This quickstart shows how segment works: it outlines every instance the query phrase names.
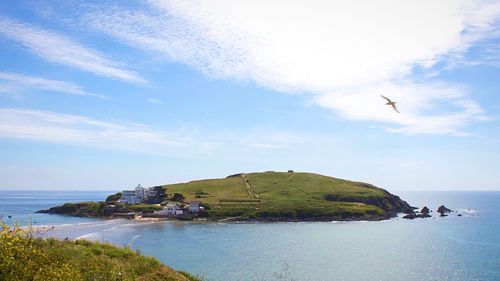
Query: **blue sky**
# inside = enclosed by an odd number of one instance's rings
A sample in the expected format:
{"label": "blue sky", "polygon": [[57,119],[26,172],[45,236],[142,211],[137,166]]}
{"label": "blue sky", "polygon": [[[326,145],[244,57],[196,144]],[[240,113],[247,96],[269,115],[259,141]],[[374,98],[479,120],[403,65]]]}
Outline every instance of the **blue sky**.
{"label": "blue sky", "polygon": [[[115,190],[140,184],[151,185],[225,176],[239,172],[295,169],[368,182],[391,190],[500,190],[500,140],[499,119],[500,7],[498,1],[320,1],[313,3],[306,1],[147,1],[63,1],[4,1],[0,3],[0,189],[92,189]],[[400,115],[384,104],[381,94],[396,100]]]}

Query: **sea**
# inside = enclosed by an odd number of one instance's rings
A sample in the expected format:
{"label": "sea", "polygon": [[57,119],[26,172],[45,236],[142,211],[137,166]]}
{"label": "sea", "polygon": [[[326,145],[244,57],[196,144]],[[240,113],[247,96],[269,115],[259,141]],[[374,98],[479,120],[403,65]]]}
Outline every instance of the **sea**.
{"label": "sea", "polygon": [[[385,221],[272,223],[202,223],[165,221],[161,222],[143,222],[121,219],[95,219],[33,213],[35,211],[68,202],[102,200],[113,191],[80,192],[74,191],[0,191],[0,220],[10,225],[31,225],[37,228],[40,236],[75,239],[86,239],[130,247],[146,255],[155,257],[170,267],[202,276],[207,280],[239,280],[243,281],[302,280],[362,281],[367,280],[394,281],[450,280],[457,281],[500,281],[500,192],[395,192],[412,205],[420,208],[427,205],[432,211],[432,218],[407,220],[400,217]],[[439,217],[435,211],[441,203],[456,211],[445,217]]]}

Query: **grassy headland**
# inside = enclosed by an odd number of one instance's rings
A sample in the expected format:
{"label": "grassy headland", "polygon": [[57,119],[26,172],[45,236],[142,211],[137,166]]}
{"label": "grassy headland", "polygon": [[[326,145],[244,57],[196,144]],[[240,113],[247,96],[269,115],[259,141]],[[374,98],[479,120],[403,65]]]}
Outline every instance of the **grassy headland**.
{"label": "grassy headland", "polygon": [[238,174],[222,179],[214,179],[193,181],[185,183],[166,185],[162,186],[167,194],[179,193],[185,196],[185,201],[200,200],[206,208],[208,216],[214,218],[221,218],[238,216],[242,219],[257,220],[283,220],[287,221],[302,220],[341,220],[386,219],[394,216],[399,212],[407,212],[412,208],[397,196],[391,194],[385,190],[366,183],[356,182],[310,173],[280,172],[265,172],[261,173]]}
{"label": "grassy headland", "polygon": [[[274,221],[286,221],[379,220],[391,218],[400,212],[409,212],[413,210],[405,201],[381,188],[365,183],[346,180],[310,173],[280,172],[263,172],[261,173],[238,174],[219,179],[200,180],[183,183],[165,185],[161,186],[163,199],[169,201],[201,201],[204,209],[199,215],[214,220],[226,219]],[[162,208],[159,204],[147,204],[127,205],[116,202],[118,194],[109,196],[107,202],[96,202],[70,203],[40,211],[45,213],[64,214],[77,216],[108,217],[126,214],[131,212],[140,213],[151,213]]]}
{"label": "grassy headland", "polygon": [[154,258],[142,256],[137,252],[127,248],[119,248],[109,244],[98,243],[81,240],[74,241],[36,238],[28,231],[18,228],[13,228],[3,225],[0,233],[0,280],[22,281],[27,280],[62,281],[79,280],[157,280],[184,281],[197,281],[198,279],[188,274],[178,272],[162,264]]}

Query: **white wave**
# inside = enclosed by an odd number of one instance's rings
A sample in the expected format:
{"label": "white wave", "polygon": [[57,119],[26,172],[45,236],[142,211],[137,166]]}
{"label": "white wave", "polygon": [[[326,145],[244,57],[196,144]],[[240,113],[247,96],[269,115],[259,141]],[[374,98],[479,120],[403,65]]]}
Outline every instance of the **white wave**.
{"label": "white wave", "polygon": [[151,221],[143,221],[141,222],[135,222],[123,224],[121,225],[122,227],[139,226],[150,224],[154,224],[159,222]]}
{"label": "white wave", "polygon": [[476,216],[478,215],[478,211],[474,209],[466,208],[464,209],[458,209],[457,212],[458,214],[466,216]]}
{"label": "white wave", "polygon": [[94,233],[90,233],[79,236],[74,239],[75,240],[85,239],[88,240],[96,240],[100,238],[101,236],[101,234],[96,232],[92,232]]}
{"label": "white wave", "polygon": [[108,220],[103,220],[88,222],[84,222],[78,223],[75,225],[105,225],[117,223],[121,221],[121,219],[112,219]]}
{"label": "white wave", "polygon": [[142,235],[134,235],[131,239],[129,245],[132,245],[135,240],[141,236]]}
{"label": "white wave", "polygon": [[478,211],[474,209],[467,208],[465,209],[460,209],[457,211],[463,213],[467,213],[474,214],[478,212]]}
{"label": "white wave", "polygon": [[500,243],[489,242],[473,241],[467,240],[463,240],[457,239],[453,237],[450,237],[451,240],[458,243],[465,244],[481,245],[488,246],[500,246]]}

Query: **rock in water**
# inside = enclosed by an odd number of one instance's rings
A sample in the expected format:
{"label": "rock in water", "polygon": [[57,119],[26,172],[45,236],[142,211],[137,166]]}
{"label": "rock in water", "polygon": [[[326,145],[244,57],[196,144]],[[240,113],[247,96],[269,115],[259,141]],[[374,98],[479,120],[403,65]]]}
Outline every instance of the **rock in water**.
{"label": "rock in water", "polygon": [[420,212],[421,213],[417,215],[417,217],[422,218],[426,218],[431,217],[429,208],[425,206],[424,206]]}
{"label": "rock in water", "polygon": [[413,212],[407,212],[405,216],[402,217],[405,219],[409,219],[422,218],[426,218],[431,217],[429,213],[430,213],[430,211],[425,205],[421,210],[420,212],[416,213],[412,211]]}
{"label": "rock in water", "polygon": [[418,216],[414,213],[410,213],[412,214],[407,214],[402,217],[405,219],[414,219]]}
{"label": "rock in water", "polygon": [[440,216],[447,216],[447,213],[451,213],[452,211],[451,209],[447,208],[443,205],[442,205],[438,207],[437,212],[440,213]]}

